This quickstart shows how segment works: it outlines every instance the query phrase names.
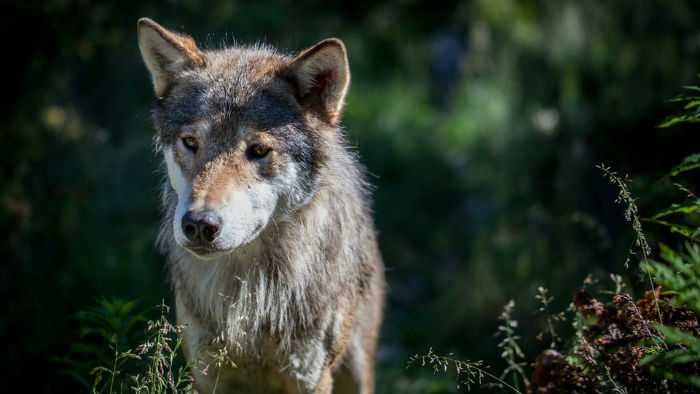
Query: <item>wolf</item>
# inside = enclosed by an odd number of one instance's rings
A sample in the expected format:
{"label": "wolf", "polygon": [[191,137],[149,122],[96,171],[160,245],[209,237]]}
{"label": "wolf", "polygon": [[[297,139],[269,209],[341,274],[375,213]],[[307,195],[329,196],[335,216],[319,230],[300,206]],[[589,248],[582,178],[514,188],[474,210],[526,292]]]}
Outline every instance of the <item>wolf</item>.
{"label": "wolf", "polygon": [[[157,242],[167,258],[178,323],[186,326],[183,332],[183,350],[187,359],[200,361],[193,369],[194,387],[201,392],[250,392],[369,393],[374,392],[374,360],[382,317],[385,288],[384,269],[372,220],[370,190],[364,170],[339,125],[350,78],[346,48],[340,39],[329,38],[291,57],[264,45],[236,46],[212,50],[200,49],[190,36],[166,29],[149,18],[137,22],[138,45],[152,80],[156,103],[152,113],[157,153],[162,154],[165,171],[162,193],[163,217]],[[225,352],[232,360],[216,372],[207,372],[204,361]]]}

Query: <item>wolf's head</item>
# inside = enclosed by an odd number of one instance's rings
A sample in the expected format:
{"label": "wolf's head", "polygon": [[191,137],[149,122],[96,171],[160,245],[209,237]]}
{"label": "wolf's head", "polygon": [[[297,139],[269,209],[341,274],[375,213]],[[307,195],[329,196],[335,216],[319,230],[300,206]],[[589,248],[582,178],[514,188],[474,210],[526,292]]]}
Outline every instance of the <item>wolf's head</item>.
{"label": "wolf's head", "polygon": [[210,51],[200,50],[191,37],[167,30],[150,19],[143,18],[138,23],[139,48],[152,77],[157,103],[153,113],[153,119],[166,164],[170,183],[178,201],[174,209],[172,226],[176,243],[202,259],[230,251],[253,240],[274,220],[282,220],[285,215],[309,201],[321,181],[328,141],[336,138],[337,127],[349,81],[348,61],[343,43],[336,39],[327,39],[291,58],[262,47],[232,48]]}

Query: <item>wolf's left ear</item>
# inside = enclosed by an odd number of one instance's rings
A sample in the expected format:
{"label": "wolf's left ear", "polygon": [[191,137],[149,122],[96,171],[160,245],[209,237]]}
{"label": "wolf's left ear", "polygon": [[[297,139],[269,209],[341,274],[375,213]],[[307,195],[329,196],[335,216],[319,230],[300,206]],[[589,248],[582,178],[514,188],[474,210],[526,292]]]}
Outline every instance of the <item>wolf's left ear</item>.
{"label": "wolf's left ear", "polygon": [[148,18],[140,18],[137,24],[138,40],[140,50],[145,63],[151,74],[156,96],[160,98],[173,81],[174,74],[187,68],[197,67],[205,64],[204,56],[197,47],[193,39],[189,36],[170,31]]}
{"label": "wolf's left ear", "polygon": [[295,57],[287,70],[285,74],[294,81],[297,87],[297,96],[304,107],[315,112],[331,124],[336,124],[341,115],[350,79],[349,66],[345,46],[341,40],[334,38],[329,38],[300,53]]}

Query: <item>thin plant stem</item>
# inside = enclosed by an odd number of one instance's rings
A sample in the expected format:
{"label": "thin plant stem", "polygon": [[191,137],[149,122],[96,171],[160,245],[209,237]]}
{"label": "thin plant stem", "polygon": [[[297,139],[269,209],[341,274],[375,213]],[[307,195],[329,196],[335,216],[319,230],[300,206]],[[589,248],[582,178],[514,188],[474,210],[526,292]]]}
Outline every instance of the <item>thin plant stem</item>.
{"label": "thin plant stem", "polygon": [[659,324],[663,324],[662,316],[660,311],[659,302],[656,293],[655,284],[652,277],[649,264],[647,260],[647,257],[645,253],[644,258],[645,268],[650,284],[652,293],[654,298],[655,304],[659,319]]}
{"label": "thin plant stem", "polygon": [[[512,369],[512,377],[514,389],[515,391],[519,392],[519,387],[517,379],[517,373],[516,369]],[[515,358],[516,354],[514,352],[509,355],[509,364],[515,364],[516,362]],[[515,341],[511,333],[511,330],[507,330],[506,333],[509,342],[512,343]]]}
{"label": "thin plant stem", "polygon": [[[474,367],[474,369],[495,380],[512,390],[516,393],[519,394],[523,394],[517,388],[510,385],[504,381],[492,374],[488,372],[487,371],[477,367]],[[514,382],[517,387],[517,383],[515,377],[514,376]]]}
{"label": "thin plant stem", "polygon": [[[595,166],[605,173],[611,182],[617,186],[619,190],[618,196],[615,202],[622,203],[626,203],[627,207],[625,211],[625,219],[631,223],[636,235],[635,244],[640,248],[645,265],[645,269],[649,279],[655,302],[660,324],[663,324],[659,303],[656,295],[655,286],[649,267],[647,256],[651,254],[651,249],[648,244],[645,236],[643,232],[641,222],[639,218],[637,205],[628,188],[628,184],[630,181],[628,177],[620,178],[617,174],[603,164]],[[627,268],[627,261],[625,265]]]}
{"label": "thin plant stem", "polygon": [[219,379],[221,370],[222,369],[222,365],[219,365],[218,367],[217,374],[212,392],[212,394],[215,394]]}
{"label": "thin plant stem", "polygon": [[[460,360],[447,356],[439,356],[434,353],[431,347],[427,354],[421,355],[417,354],[409,358],[406,368],[410,367],[414,362],[420,359],[424,366],[427,358],[428,363],[433,365],[433,370],[437,373],[439,365],[445,371],[447,371],[447,364],[452,363],[458,370],[457,380],[462,373],[467,373],[467,379],[461,383],[466,384],[469,391],[469,383],[475,383],[470,379],[475,378],[481,384],[481,375],[488,377],[511,390],[517,394],[523,394],[519,389],[507,383],[501,378],[490,373],[485,369],[480,367],[482,361],[473,362]],[[473,374],[471,371],[477,371],[478,375]]]}
{"label": "thin plant stem", "polygon": [[[160,327],[157,331],[156,343],[155,341],[155,343],[157,347],[161,346],[161,332]],[[151,366],[153,369],[153,376],[157,376],[158,374],[158,368],[157,361],[154,361]],[[152,384],[152,388],[151,392],[156,392],[161,391],[156,389],[156,384],[158,383],[158,379],[152,379],[154,380],[150,383]],[[165,312],[164,309],[165,305],[164,303],[164,299],[162,299],[161,302],[161,319]]]}
{"label": "thin plant stem", "polygon": [[[514,391],[514,392],[518,394],[523,394],[519,389],[515,387],[510,385],[500,378],[477,366],[471,365],[470,367],[479,372],[493,379],[499,383]],[[455,364],[461,363],[461,360],[459,360],[445,356],[435,356],[436,358],[440,358],[446,361],[453,362],[451,363]],[[514,386],[518,386],[516,381]],[[514,376],[514,381],[516,380]]]}
{"label": "thin plant stem", "polygon": [[[547,322],[551,337],[552,337],[552,341],[551,344],[554,345],[556,344],[555,342],[556,334],[554,330],[551,318],[547,317]],[[555,346],[551,346],[553,347]]]}
{"label": "thin plant stem", "polygon": [[114,378],[116,373],[118,357],[118,340],[115,335],[114,354],[114,359],[111,376],[109,394],[113,394],[113,388]]}

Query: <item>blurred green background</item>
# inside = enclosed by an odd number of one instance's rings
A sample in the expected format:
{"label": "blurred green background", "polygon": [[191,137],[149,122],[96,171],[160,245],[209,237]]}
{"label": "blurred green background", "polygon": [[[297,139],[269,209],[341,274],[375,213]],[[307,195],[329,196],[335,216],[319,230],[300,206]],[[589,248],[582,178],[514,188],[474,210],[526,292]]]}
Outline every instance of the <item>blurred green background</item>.
{"label": "blurred green background", "polygon": [[615,200],[616,191],[593,165],[603,162],[635,177],[643,216],[663,204],[670,192],[656,180],[682,157],[699,150],[700,134],[689,126],[660,129],[654,127],[673,107],[663,101],[680,92],[680,85],[697,84],[700,67],[700,5],[698,1],[529,1],[487,0],[468,2],[396,1],[132,1],[42,0],[30,2],[2,1],[1,28],[6,41],[0,131],[0,283],[3,387],[29,387],[42,392],[74,392],[81,387],[62,373],[51,357],[65,353],[77,327],[72,315],[101,295],[140,299],[143,306],[171,297],[160,254],[153,248],[159,219],[160,158],[154,154],[149,112],[154,101],[150,82],[136,43],[136,20],[147,15],[165,26],[191,34],[203,48],[262,41],[291,54],[328,36],[340,37],[347,44],[353,79],[342,124],[376,185],[374,211],[390,289],[381,341],[377,379],[379,392],[437,392],[457,390],[448,377],[433,377],[428,370],[404,368],[407,357],[430,348],[462,358],[483,359],[497,371],[503,367],[493,334],[502,305],[514,298],[523,346],[530,360],[549,344],[534,339],[545,323],[542,316],[533,314],[537,286],[546,286],[555,297],[554,310],[565,309],[576,286],[591,272],[604,279],[613,270],[635,281],[636,270],[623,265],[633,236]]}

